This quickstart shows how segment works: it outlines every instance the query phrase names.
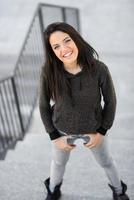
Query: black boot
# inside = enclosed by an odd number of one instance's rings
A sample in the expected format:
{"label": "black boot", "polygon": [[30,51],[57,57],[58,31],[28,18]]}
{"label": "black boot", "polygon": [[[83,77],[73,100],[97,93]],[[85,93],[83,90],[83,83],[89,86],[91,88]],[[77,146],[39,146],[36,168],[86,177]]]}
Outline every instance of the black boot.
{"label": "black boot", "polygon": [[56,200],[60,199],[61,195],[60,187],[61,187],[62,182],[56,186],[55,186],[53,194],[52,192],[51,192],[49,187],[50,183],[50,178],[49,178],[45,180],[44,183],[46,187],[48,194],[47,192],[47,196],[45,200]]}
{"label": "black boot", "polygon": [[124,193],[127,191],[127,186],[124,182],[123,184],[123,181],[121,181],[122,189],[122,194],[118,195],[115,190],[115,189],[112,185],[108,184],[111,189],[113,192],[113,200],[129,200],[129,198],[127,194]]}

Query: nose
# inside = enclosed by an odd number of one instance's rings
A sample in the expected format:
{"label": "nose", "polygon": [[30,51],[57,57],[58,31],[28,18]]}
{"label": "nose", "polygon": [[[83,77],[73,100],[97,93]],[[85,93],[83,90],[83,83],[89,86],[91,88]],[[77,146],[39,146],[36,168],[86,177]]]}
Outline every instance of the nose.
{"label": "nose", "polygon": [[67,48],[68,49],[67,45],[63,44],[62,46],[61,44],[61,49],[60,49],[62,53],[66,53]]}

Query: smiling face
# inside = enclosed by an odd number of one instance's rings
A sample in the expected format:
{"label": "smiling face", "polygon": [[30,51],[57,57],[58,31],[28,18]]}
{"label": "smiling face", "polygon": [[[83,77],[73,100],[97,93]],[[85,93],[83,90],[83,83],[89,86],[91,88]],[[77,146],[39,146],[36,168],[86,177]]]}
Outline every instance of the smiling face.
{"label": "smiling face", "polygon": [[52,48],[56,56],[63,62],[64,66],[68,67],[72,67],[77,65],[78,49],[74,42],[68,34],[60,31],[55,31],[57,32],[53,32],[50,36],[49,41]]}

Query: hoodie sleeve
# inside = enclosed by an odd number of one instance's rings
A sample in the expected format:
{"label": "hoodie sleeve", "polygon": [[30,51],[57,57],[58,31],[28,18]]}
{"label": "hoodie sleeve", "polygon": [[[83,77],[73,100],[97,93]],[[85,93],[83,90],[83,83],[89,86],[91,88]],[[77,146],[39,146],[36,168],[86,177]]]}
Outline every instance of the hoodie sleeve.
{"label": "hoodie sleeve", "polygon": [[45,79],[43,75],[43,67],[42,70],[40,77],[40,83],[39,100],[39,109],[41,118],[43,123],[45,127],[46,132],[49,133],[50,139],[52,140],[56,139],[60,137],[60,135],[58,131],[54,126],[53,124],[52,117],[53,110],[50,104],[50,95],[46,92],[46,88]]}
{"label": "hoodie sleeve", "polygon": [[103,97],[104,105],[102,112],[102,118],[101,127],[98,129],[96,130],[99,132],[103,135],[105,135],[108,129],[110,129],[112,127],[115,116],[116,110],[116,98],[115,89],[114,87],[112,78],[109,70],[107,66],[103,63],[101,63],[100,73],[99,78],[99,83],[101,91]]}

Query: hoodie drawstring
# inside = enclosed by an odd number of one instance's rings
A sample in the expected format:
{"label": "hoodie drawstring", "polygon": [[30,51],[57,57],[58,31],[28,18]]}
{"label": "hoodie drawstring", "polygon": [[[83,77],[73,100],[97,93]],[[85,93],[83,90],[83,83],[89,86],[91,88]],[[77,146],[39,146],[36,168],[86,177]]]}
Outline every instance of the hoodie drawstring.
{"label": "hoodie drawstring", "polygon": [[80,77],[80,88],[79,86],[80,90],[82,90],[82,86],[81,75]]}
{"label": "hoodie drawstring", "polygon": [[[72,93],[72,88],[71,90],[71,97],[72,107],[76,106],[75,105],[75,100]],[[79,89],[81,92],[82,88],[82,82],[81,77],[80,75],[79,84]]]}
{"label": "hoodie drawstring", "polygon": [[[72,78],[74,78],[78,77],[78,88],[81,92],[82,88],[82,76],[81,78],[82,74],[81,75],[82,72],[79,73],[75,75],[73,75],[67,71],[65,70],[64,70],[66,75],[70,82]],[[70,96],[71,94],[71,99],[72,107],[76,106],[75,105],[75,100],[73,96],[72,89],[72,87],[70,92],[71,92]]]}

